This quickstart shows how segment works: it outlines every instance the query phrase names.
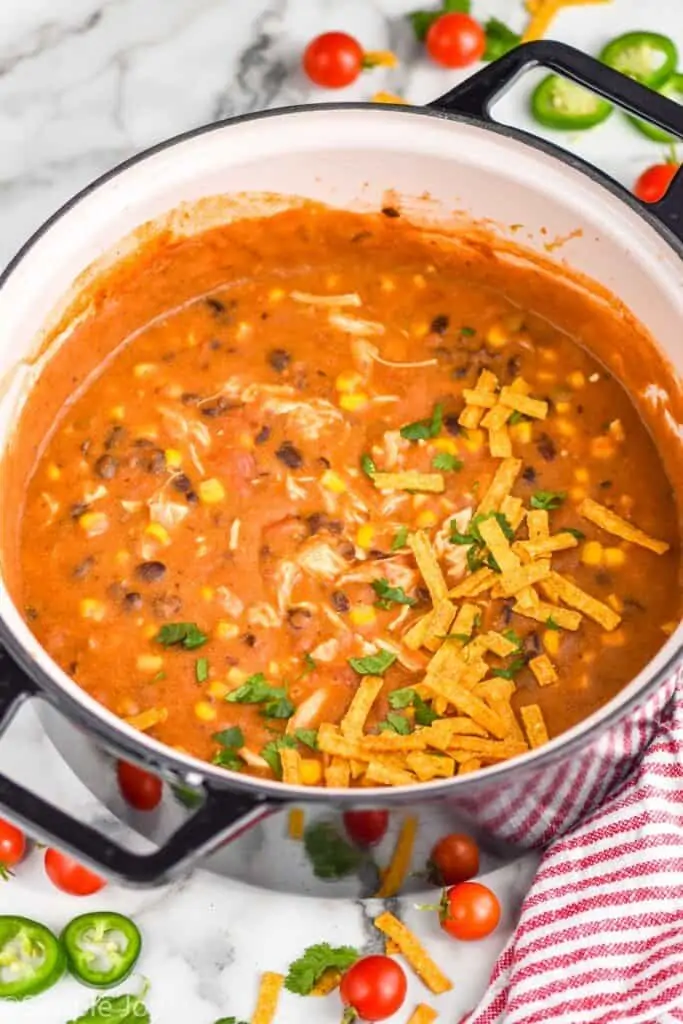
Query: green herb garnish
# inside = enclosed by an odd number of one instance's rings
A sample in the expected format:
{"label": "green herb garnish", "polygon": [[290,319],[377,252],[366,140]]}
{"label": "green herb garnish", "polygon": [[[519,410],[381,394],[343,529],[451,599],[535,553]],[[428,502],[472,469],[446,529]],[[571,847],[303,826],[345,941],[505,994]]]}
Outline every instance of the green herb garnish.
{"label": "green herb garnish", "polygon": [[397,532],[391,544],[391,551],[395,551],[403,548],[406,544],[408,536],[408,527],[402,525]]}
{"label": "green herb garnish", "polygon": [[534,493],[531,497],[530,504],[533,509],[548,510],[548,511],[557,509],[564,501],[566,497],[566,492],[545,491],[541,490]]}
{"label": "green herb garnish", "polygon": [[306,828],[304,835],[304,849],[312,865],[314,875],[321,879],[332,880],[341,878],[355,871],[361,863],[361,855],[344,837],[332,821],[319,821]]}
{"label": "green herb garnish", "polygon": [[377,471],[377,469],[373,459],[368,453],[365,453],[361,456],[360,463],[362,471],[371,479],[373,478]]}
{"label": "green herb garnish", "polygon": [[517,656],[505,667],[501,668],[495,668],[490,671],[493,676],[509,680],[513,680],[518,673],[527,665],[527,659],[523,656]]}
{"label": "green herb garnish", "polygon": [[231,702],[252,704],[253,703],[261,703],[266,700],[273,698],[274,692],[279,688],[274,688],[267,682],[263,673],[256,673],[247,678],[245,682],[235,690],[230,692],[226,697],[226,701]]}
{"label": "green herb garnish", "polygon": [[469,634],[455,632],[457,633],[451,633],[440,635],[436,638],[446,641],[458,641],[466,645],[471,642],[472,638]]}
{"label": "green herb garnish", "polygon": [[318,750],[317,736],[318,736],[317,730],[300,728],[294,731],[294,736],[299,742],[313,750]]}
{"label": "green herb garnish", "polygon": [[513,411],[507,423],[511,426],[515,425],[528,419],[526,416],[517,410],[513,410]]}
{"label": "green herb garnish", "polygon": [[522,639],[518,633],[513,629],[506,629],[502,634],[508,641],[514,644],[517,648],[521,648],[522,644]]}
{"label": "green herb garnish", "polygon": [[389,704],[392,709],[403,709],[413,705],[414,699],[416,695],[414,689],[409,687],[392,691],[388,696],[388,700]]}
{"label": "green herb garnish", "polygon": [[394,711],[388,712],[385,720],[379,723],[379,730],[382,732],[386,731],[396,733],[402,735],[409,735],[411,731],[410,723],[406,717]]}
{"label": "green herb garnish", "polygon": [[402,587],[392,587],[386,578],[374,580],[371,585],[378,598],[375,604],[378,608],[386,609],[390,608],[392,604],[396,604],[412,606],[416,604],[416,599],[406,594]]}
{"label": "green herb garnish", "polygon": [[283,719],[287,719],[291,717],[295,709],[294,705],[286,695],[285,690],[278,690],[278,696],[272,700],[265,703],[261,711],[261,715],[268,718]]}
{"label": "green herb garnish", "polygon": [[415,724],[422,726],[427,726],[431,725],[433,721],[437,720],[440,716],[434,712],[430,706],[416,693],[413,703],[415,714]]}
{"label": "green herb garnish", "polygon": [[[412,688],[407,687],[393,691],[388,696],[389,705],[393,709],[404,709],[411,706],[415,709],[415,724],[423,726],[428,726],[439,717]],[[387,721],[390,722],[390,714],[387,714]],[[400,731],[400,726],[399,729],[394,731]]]}
{"label": "green herb garnish", "polygon": [[460,335],[464,337],[473,337],[476,333],[476,329],[470,326],[464,325],[466,326],[461,326],[460,331]]}
{"label": "green herb garnish", "polygon": [[432,461],[432,468],[436,470],[447,472],[452,471],[459,471],[464,467],[464,462],[456,456],[446,452],[439,452],[434,457]]}
{"label": "green herb garnish", "polygon": [[551,615],[548,618],[545,623],[546,628],[552,631],[562,631],[562,627],[558,625]]}
{"label": "green herb garnish", "polygon": [[195,623],[179,622],[175,623],[168,623],[162,626],[154,639],[165,646],[180,645],[189,650],[198,648],[208,641],[208,636],[203,633]]}
{"label": "green herb garnish", "polygon": [[427,11],[423,10],[418,10],[407,14],[410,20],[416,37],[420,42],[424,42],[430,27],[440,17],[445,13],[462,13],[469,14],[471,5],[470,0],[442,0],[442,4],[440,9]]}
{"label": "green herb garnish", "polygon": [[360,953],[354,948],[349,946],[333,947],[326,943],[319,943],[307,948],[302,955],[290,964],[285,980],[284,985],[287,990],[296,994],[304,996],[309,995],[326,970],[334,969],[343,972],[358,960]]}
{"label": "green herb garnish", "polygon": [[378,653],[359,658],[349,658],[348,661],[352,668],[360,675],[373,675],[380,676],[384,674],[387,670],[396,660],[397,656],[392,652],[382,649]]}
{"label": "green herb garnish", "polygon": [[282,765],[280,755],[280,750],[284,748],[296,748],[296,740],[288,736],[283,736],[268,742],[261,750],[260,753],[278,779],[282,779]]}
{"label": "green herb garnish", "polygon": [[152,677],[151,682],[153,683],[165,680],[167,676],[166,671],[160,670]]}
{"label": "green herb garnish", "polygon": [[195,664],[195,671],[196,681],[201,684],[205,682],[208,678],[209,672],[209,662],[207,658],[203,657],[202,658],[198,658]]}
{"label": "green herb garnish", "polygon": [[427,440],[438,436],[441,431],[443,423],[443,406],[437,403],[434,407],[431,419],[417,421],[400,428],[400,436],[411,441]]}
{"label": "green herb garnish", "polygon": [[302,674],[303,676],[307,675],[316,670],[317,666],[316,662],[309,652],[305,652],[303,659],[303,669]]}
{"label": "green herb garnish", "polygon": [[213,763],[238,772],[245,767],[245,762],[239,754],[239,750],[243,747],[245,742],[243,733],[240,727],[234,726],[214,734],[211,738],[220,745],[222,749],[216,753],[212,759]]}
{"label": "green herb garnish", "polygon": [[570,527],[565,527],[559,532],[567,533],[573,536],[577,541],[581,541],[586,538],[586,534],[578,528]]}
{"label": "green herb garnish", "polygon": [[498,59],[520,44],[521,36],[513,31],[504,23],[493,16],[483,25],[486,37],[486,48],[482,59],[486,61],[493,61]]}

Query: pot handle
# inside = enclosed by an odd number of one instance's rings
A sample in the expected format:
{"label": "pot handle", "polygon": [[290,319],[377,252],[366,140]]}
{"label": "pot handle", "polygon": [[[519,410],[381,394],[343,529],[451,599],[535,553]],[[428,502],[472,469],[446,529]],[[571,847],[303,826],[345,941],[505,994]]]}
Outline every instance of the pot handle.
{"label": "pot handle", "polygon": [[[138,854],[121,846],[95,829],[51,804],[0,772],[0,809],[6,810],[12,819],[36,839],[51,844],[126,884],[143,886],[163,884],[190,868],[195,862],[221,845],[232,840],[272,812],[274,804],[262,798],[216,789],[207,782],[203,784],[205,799],[197,811],[172,834],[164,845],[150,854]],[[0,738],[23,702],[39,693],[37,686],[13,661],[4,650],[0,649]]]}
{"label": "pot handle", "polygon": [[[540,66],[561,74],[622,108],[631,114],[683,139],[683,108],[678,104],[622,74],[575,48],[560,42],[542,40],[522,44],[428,105],[432,109],[446,113],[463,114],[492,124],[491,108],[495,100],[512,86],[515,81],[531,68]],[[664,197],[657,203],[642,205],[683,241],[683,172],[679,171]]]}

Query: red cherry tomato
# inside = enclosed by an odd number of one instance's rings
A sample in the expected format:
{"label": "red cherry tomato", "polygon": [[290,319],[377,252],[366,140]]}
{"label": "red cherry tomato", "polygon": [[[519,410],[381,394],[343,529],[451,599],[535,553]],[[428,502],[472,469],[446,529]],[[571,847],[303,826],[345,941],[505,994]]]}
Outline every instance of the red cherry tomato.
{"label": "red cherry tomato", "polygon": [[340,986],[340,994],[343,1004],[355,1012],[355,1017],[348,1013],[344,1015],[344,1021],[357,1019],[367,1022],[381,1021],[391,1016],[399,1010],[405,999],[407,988],[406,976],[401,966],[395,961],[383,955],[370,955],[356,962],[343,976]]}
{"label": "red cherry tomato", "polygon": [[447,13],[431,24],[426,37],[427,52],[434,61],[449,68],[465,67],[481,59],[486,48],[486,37],[482,26],[468,15],[461,13]]}
{"label": "red cherry tomato", "polygon": [[357,79],[363,68],[363,49],[355,38],[343,32],[328,32],[317,37],[308,44],[303,56],[303,67],[306,74],[315,84],[327,88],[341,88],[349,85]]}
{"label": "red cherry tomato", "polygon": [[432,849],[428,863],[428,872],[430,881],[439,886],[450,886],[466,881],[476,875],[479,869],[479,851],[474,839],[464,834],[450,834],[441,838]]}
{"label": "red cherry tomato", "polygon": [[468,941],[484,938],[494,931],[500,921],[501,911],[499,901],[493,892],[485,886],[476,882],[465,882],[451,887],[444,892],[439,915],[442,929],[455,938]]}
{"label": "red cherry tomato", "polygon": [[162,791],[162,784],[159,778],[130,763],[120,760],[117,764],[117,777],[120,790],[124,798],[133,808],[143,811],[150,811],[157,807],[161,799]]}
{"label": "red cherry tomato", "polygon": [[673,163],[666,163],[653,166],[644,171],[637,180],[633,190],[636,197],[647,203],[653,203],[658,201],[664,196],[680,165]]}
{"label": "red cherry tomato", "polygon": [[106,885],[106,881],[67,855],[49,847],[45,854],[45,870],[52,883],[59,889],[68,894],[78,896],[85,896],[93,894],[99,891]]}
{"label": "red cherry tomato", "polygon": [[26,851],[26,838],[22,831],[7,821],[0,819],[0,879],[7,879],[11,873],[10,869],[22,860]]}
{"label": "red cherry tomato", "polygon": [[344,813],[343,818],[345,828],[350,838],[359,846],[371,846],[380,842],[387,830],[389,818],[388,810],[369,810],[349,811]]}

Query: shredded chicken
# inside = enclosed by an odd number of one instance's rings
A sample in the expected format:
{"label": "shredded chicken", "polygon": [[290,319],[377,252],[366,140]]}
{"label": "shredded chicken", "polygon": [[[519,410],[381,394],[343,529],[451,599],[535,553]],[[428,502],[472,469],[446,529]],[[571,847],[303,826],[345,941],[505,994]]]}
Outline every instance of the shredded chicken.
{"label": "shredded chicken", "polygon": [[190,456],[192,461],[200,476],[205,476],[205,471],[204,466],[200,459],[194,444],[190,443],[188,447],[189,447]]}
{"label": "shredded chicken", "polygon": [[237,550],[239,543],[239,538],[241,523],[240,519],[235,519],[231,525],[229,536],[229,540],[228,547],[231,552]]}
{"label": "shredded chicken", "polygon": [[288,497],[293,501],[304,499],[307,494],[306,488],[299,483],[291,474],[286,474],[285,485]]}
{"label": "shredded chicken", "polygon": [[48,492],[42,492],[41,497],[48,509],[49,514],[48,523],[52,522],[60,508],[60,503],[53,498]]}
{"label": "shredded chicken", "polygon": [[383,468],[386,470],[392,470],[403,464],[403,455],[410,447],[410,442],[401,436],[400,431],[396,430],[384,432],[384,461]]}
{"label": "shredded chicken", "polygon": [[237,618],[244,612],[244,605],[241,599],[226,587],[223,585],[216,588],[216,592],[222,608],[231,618]]}
{"label": "shredded chicken", "polygon": [[108,489],[102,485],[97,485],[94,489],[90,490],[87,488],[84,489],[83,500],[86,504],[91,504],[98,500],[102,499],[108,495]]}
{"label": "shredded chicken", "polygon": [[453,580],[458,580],[467,573],[467,557],[468,547],[464,545],[455,545],[450,542],[451,528],[451,522],[455,523],[457,530],[462,533],[466,532],[472,517],[473,510],[469,507],[461,510],[453,516],[447,516],[434,538],[434,546],[438,557],[444,560],[446,567],[446,575]]}
{"label": "shredded chicken", "polygon": [[250,750],[249,748],[244,747],[239,750],[239,754],[247,764],[250,767],[267,769],[270,767],[264,758]]}
{"label": "shredded chicken", "polygon": [[208,448],[211,446],[211,435],[207,426],[203,423],[197,421],[190,423],[190,433],[192,437],[200,443],[203,447]]}
{"label": "shredded chicken", "polygon": [[157,498],[148,502],[150,516],[150,520],[170,529],[178,525],[185,519],[189,512],[189,508],[186,504],[182,504]]}
{"label": "shredded chicken", "polygon": [[378,579],[387,579],[391,586],[401,587],[407,592],[416,585],[418,577],[417,572],[405,563],[403,554],[392,558],[369,561],[362,567],[342,575],[338,581],[341,586],[350,583],[370,583]]}
{"label": "shredded chicken", "polygon": [[349,426],[340,410],[325,399],[312,399],[311,401],[293,400],[271,397],[265,400],[263,404],[264,411],[277,415],[286,415],[293,433],[298,434],[306,440],[317,440],[323,431],[334,427],[338,428],[343,426],[346,431]]}
{"label": "shredded chicken", "polygon": [[294,301],[315,306],[328,307],[336,307],[351,306],[358,307],[362,305],[360,296],[356,293],[349,293],[337,295],[318,295],[294,290],[290,292],[290,296]]}
{"label": "shredded chicken", "polygon": [[331,313],[328,318],[331,325],[349,334],[360,336],[375,336],[382,335],[386,332],[384,325],[376,321],[371,321],[345,315],[341,313]]}
{"label": "shredded chicken", "polygon": [[374,360],[374,355],[377,350],[375,346],[365,338],[352,338],[350,345],[351,355],[355,366],[364,377],[369,377],[372,371]]}
{"label": "shredded chicken", "polygon": [[293,735],[297,729],[315,727],[320,723],[324,707],[330,692],[324,687],[319,687],[312,694],[297,707],[293,716],[289,719],[286,730],[288,735]]}
{"label": "shredded chicken", "polygon": [[323,541],[314,541],[303,548],[297,555],[298,564],[310,575],[321,580],[334,580],[346,569],[347,563],[343,556],[329,544]]}
{"label": "shredded chicken", "polygon": [[399,644],[381,638],[377,640],[376,645],[378,649],[383,649],[395,654],[399,663],[412,672],[419,672],[424,670],[425,665],[423,660],[419,658]]}
{"label": "shredded chicken", "polygon": [[294,562],[283,560],[278,565],[275,572],[275,579],[277,591],[277,599],[279,614],[283,616],[292,603],[292,593],[295,586],[301,576],[301,570]]}
{"label": "shredded chicken", "polygon": [[367,373],[371,370],[373,361],[390,368],[405,369],[415,369],[438,365],[438,360],[434,358],[418,361],[393,361],[384,359],[380,354],[377,347],[364,339],[353,340],[351,347],[352,355],[357,366]]}
{"label": "shredded chicken", "polygon": [[410,501],[410,497],[406,493],[398,492],[394,492],[383,497],[380,507],[380,518],[385,521],[389,519],[403,506]]}
{"label": "shredded chicken", "polygon": [[266,602],[259,602],[251,607],[247,614],[247,621],[252,626],[261,626],[264,628],[278,628],[282,623],[282,619],[273,606]]}
{"label": "shredded chicken", "polygon": [[388,631],[393,632],[399,629],[409,615],[411,610],[410,606],[406,605],[403,605],[398,614],[388,625]]}
{"label": "shredded chicken", "polygon": [[336,628],[343,632],[349,632],[349,627],[342,617],[335,612],[335,611],[325,604],[321,604],[321,609],[323,613]]}
{"label": "shredded chicken", "polygon": [[339,652],[339,641],[335,638],[331,638],[316,646],[311,652],[311,656],[315,661],[326,662],[332,662],[337,656]]}
{"label": "shredded chicken", "polygon": [[143,506],[143,502],[140,500],[121,500],[120,504],[124,511],[130,514],[136,513],[141,510]]}

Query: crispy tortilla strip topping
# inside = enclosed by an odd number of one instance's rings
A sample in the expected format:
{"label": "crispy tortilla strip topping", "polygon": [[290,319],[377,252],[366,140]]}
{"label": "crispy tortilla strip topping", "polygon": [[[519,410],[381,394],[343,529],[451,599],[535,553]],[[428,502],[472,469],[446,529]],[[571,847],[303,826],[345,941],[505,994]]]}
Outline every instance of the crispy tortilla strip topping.
{"label": "crispy tortilla strip topping", "polygon": [[432,725],[423,730],[427,746],[444,752],[455,743],[454,737],[458,735],[473,735],[485,738],[489,735],[484,728],[472,720],[466,717],[456,716],[435,721]]}
{"label": "crispy tortilla strip topping", "polygon": [[468,646],[467,651],[472,653],[473,649],[479,648],[481,653],[490,652],[502,658],[509,656],[517,650],[517,644],[510,640],[500,633],[493,631],[488,631],[479,636]]}
{"label": "crispy tortilla strip topping", "polygon": [[410,870],[418,823],[417,818],[413,816],[407,816],[402,822],[399,834],[391,860],[386,870],[383,874],[381,884],[376,896],[380,898],[389,898],[395,896],[400,890]]}
{"label": "crispy tortilla strip topping", "polygon": [[454,774],[455,762],[448,757],[433,755],[415,751],[408,755],[405,762],[421,782],[429,781],[438,777],[445,778],[450,777]]}
{"label": "crispy tortilla strip topping", "polygon": [[510,739],[505,739],[501,741],[493,740],[472,736],[454,736],[452,748],[461,752],[469,752],[485,760],[503,760],[520,755],[528,750],[528,744],[524,741],[514,741]]}
{"label": "crispy tortilla strip topping", "polygon": [[412,470],[408,470],[400,472],[392,473],[376,472],[371,479],[377,489],[382,490],[414,491],[432,493],[442,493],[445,489],[445,483],[443,475],[439,473],[423,473]]}
{"label": "crispy tortilla strip topping", "polygon": [[488,430],[499,430],[507,423],[513,412],[513,410],[499,404],[492,408],[482,417],[480,425]]}
{"label": "crispy tortilla strip topping", "polygon": [[511,698],[516,689],[514,681],[496,678],[480,682],[475,689],[476,695],[482,698],[501,719],[507,727],[507,739],[524,743],[524,736],[511,704]]}
{"label": "crispy tortilla strip topping", "polygon": [[518,600],[513,607],[513,611],[521,615],[545,624],[551,618],[556,625],[563,629],[574,631],[578,630],[582,616],[578,612],[559,607],[555,605],[539,601],[534,607],[524,609]]}
{"label": "crispy tortilla strip topping", "polygon": [[[548,597],[554,600],[559,600],[573,608],[578,610],[600,624],[606,631],[611,631],[617,627],[621,620],[620,616],[609,607],[590,595],[558,573],[553,571],[548,578],[542,584],[542,588]],[[561,626],[560,621],[553,615],[554,621]]]}
{"label": "crispy tortilla strip topping", "polygon": [[517,603],[520,608],[530,610],[537,608],[539,601],[539,596],[533,587],[527,586],[518,592],[517,597]]}
{"label": "crispy tortilla strip topping", "polygon": [[[484,410],[482,407],[471,405],[466,405],[458,420],[459,424],[468,429],[474,429],[479,426]],[[476,384],[476,389],[477,393],[486,392],[494,393],[498,387],[498,378],[490,371],[486,370],[482,370]]]}
{"label": "crispy tortilla strip topping", "polygon": [[336,990],[339,986],[342,976],[342,972],[335,968],[329,968],[325,970],[309,993],[312,996],[322,997],[327,995]]}
{"label": "crispy tortilla strip topping", "polygon": [[431,651],[436,651],[441,645],[443,641],[443,637],[448,634],[456,614],[456,608],[449,600],[443,600],[436,603],[430,618],[429,628],[429,632],[424,641],[424,646]]}
{"label": "crispy tortilla strip topping", "polygon": [[486,514],[493,511],[498,511],[503,500],[509,495],[522,467],[522,460],[514,458],[506,458],[499,466],[490,485],[477,510],[477,514]]}
{"label": "crispy tortilla strip topping", "polygon": [[522,499],[511,495],[507,495],[500,504],[500,511],[504,516],[515,533],[523,521],[526,514],[523,505]]}
{"label": "crispy tortilla strip topping", "polygon": [[537,704],[521,707],[520,712],[524,726],[531,748],[536,748],[546,744],[549,740],[548,734],[541,709]]}
{"label": "crispy tortilla strip topping", "polygon": [[567,550],[578,546],[578,541],[571,533],[565,532],[536,541],[519,541],[514,544],[513,548],[518,554],[525,553],[533,560],[547,557],[558,551]]}
{"label": "crispy tortilla strip topping", "polygon": [[529,666],[540,686],[548,686],[558,681],[558,675],[550,659],[545,653],[530,660]]}
{"label": "crispy tortilla strip topping", "polygon": [[153,707],[136,715],[123,719],[127,724],[140,731],[145,732],[153,728],[158,724],[166,721],[168,714],[167,708],[163,707]]}
{"label": "crispy tortilla strip topping", "polygon": [[510,572],[504,572],[501,576],[497,585],[493,592],[493,596],[512,597],[520,591],[545,579],[550,575],[550,560],[546,560],[533,563]]}
{"label": "crispy tortilla strip topping", "polygon": [[429,590],[432,601],[434,605],[441,601],[445,601],[448,596],[448,588],[432,545],[425,531],[418,531],[410,536],[407,543],[413,553],[424,582]]}
{"label": "crispy tortilla strip topping", "polygon": [[[305,818],[303,809],[299,808],[292,808],[289,813],[288,820],[288,834],[290,839],[297,840],[301,840],[303,836],[304,830]],[[284,769],[284,761],[283,766]]]}
{"label": "crispy tortilla strip topping", "polygon": [[467,388],[463,390],[463,396],[467,405],[477,406],[486,409],[491,409],[497,405],[497,399],[494,393],[476,389],[469,389]]}
{"label": "crispy tortilla strip topping", "polygon": [[443,643],[441,648],[432,656],[427,668],[427,675],[424,682],[429,686],[432,678],[457,679],[465,670],[466,666],[460,646],[453,642]]}
{"label": "crispy tortilla strip topping", "polygon": [[529,510],[527,513],[527,523],[529,534],[529,540],[532,542],[539,542],[549,537],[549,517],[548,510]]}
{"label": "crispy tortilla strip topping", "polygon": [[669,549],[669,544],[651,537],[604,506],[590,499],[584,499],[578,507],[579,514],[608,532],[622,539],[645,548],[659,555],[666,553]]}
{"label": "crispy tortilla strip topping", "polygon": [[387,938],[385,944],[385,955],[389,956],[393,956],[400,955],[401,951],[397,944],[391,939]]}
{"label": "crispy tortilla strip topping", "polygon": [[469,774],[478,771],[482,766],[481,758],[471,757],[459,764],[458,775]]}
{"label": "crispy tortilla strip topping", "polygon": [[493,570],[483,567],[464,579],[459,585],[449,591],[450,598],[471,597],[479,595],[492,587],[496,579],[496,575]]}
{"label": "crispy tortilla strip topping", "polygon": [[453,624],[453,632],[464,635],[471,636],[474,630],[481,613],[478,606],[469,602],[465,602],[458,611]]}
{"label": "crispy tortilla strip topping", "polygon": [[447,682],[429,678],[426,682],[435,692],[445,697],[463,715],[467,715],[493,735],[501,740],[508,734],[505,725],[491,710],[484,702],[475,696],[465,687],[454,681]]}
{"label": "crispy tortilla strip topping", "polygon": [[355,780],[362,778],[367,770],[367,764],[359,760],[350,760],[349,763],[351,778]]}
{"label": "crispy tortilla strip topping", "polygon": [[[361,740],[349,740],[343,737],[337,732],[335,727],[329,724],[322,724],[318,733],[318,747],[323,752],[345,761],[351,761],[355,760],[365,762],[382,760],[380,753],[396,751],[400,753],[413,749],[421,749],[425,747],[425,740],[421,738],[419,734],[412,734],[408,736],[401,736],[397,734],[383,733],[377,736],[366,736]],[[378,748],[371,745],[365,745],[367,740],[372,741],[383,742],[383,746]],[[396,746],[396,740],[403,742]]]}
{"label": "crispy tortilla strip topping", "polygon": [[326,786],[332,788],[349,788],[350,782],[350,766],[348,760],[341,757],[334,756],[324,770],[324,774]]}
{"label": "crispy tortilla strip topping", "polygon": [[479,525],[479,531],[489,550],[494,557],[503,574],[511,573],[521,568],[520,560],[514,553],[497,519],[492,518],[484,521]]}
{"label": "crispy tortilla strip topping", "polygon": [[432,1024],[437,1019],[438,1015],[437,1011],[425,1004],[419,1004],[411,1016],[407,1024]]}
{"label": "crispy tortilla strip topping", "polygon": [[272,1024],[276,1014],[279,996],[284,983],[284,975],[265,971],[261,978],[256,1008],[251,1019],[253,1024]]}
{"label": "crispy tortilla strip topping", "polygon": [[340,724],[340,729],[343,736],[348,739],[354,739],[362,735],[367,718],[374,702],[382,689],[383,681],[382,676],[364,676],[361,680],[349,707]]}
{"label": "crispy tortilla strip topping", "polygon": [[542,420],[546,418],[548,413],[548,403],[544,401],[531,398],[510,387],[503,387],[499,397],[500,404],[529,417]]}
{"label": "crispy tortilla strip topping", "polygon": [[373,921],[376,928],[394,941],[407,961],[426,986],[435,994],[440,994],[452,989],[452,983],[432,960],[415,935],[400,921],[392,913],[385,912]]}
{"label": "crispy tortilla strip topping", "polygon": [[390,786],[399,786],[416,784],[417,780],[413,775],[401,768],[390,766],[378,761],[370,761],[365,776],[365,781]]}
{"label": "crispy tortilla strip topping", "polygon": [[497,458],[507,458],[512,456],[512,444],[510,435],[507,426],[504,425],[495,429],[490,429],[489,434],[489,446],[491,456]]}
{"label": "crispy tortilla strip topping", "polygon": [[404,751],[425,748],[426,742],[420,732],[405,735],[389,732],[383,732],[376,735],[366,735],[361,738],[360,745],[363,750],[382,752]]}
{"label": "crispy tortilla strip topping", "polygon": [[285,747],[280,750],[280,755],[282,767],[282,774],[283,782],[294,785],[299,785],[301,782],[300,767],[301,769],[301,756],[296,749]]}
{"label": "crispy tortilla strip topping", "polygon": [[402,643],[410,650],[416,651],[425,644],[425,639],[432,631],[432,624],[434,612],[431,611],[416,621],[402,637]]}

